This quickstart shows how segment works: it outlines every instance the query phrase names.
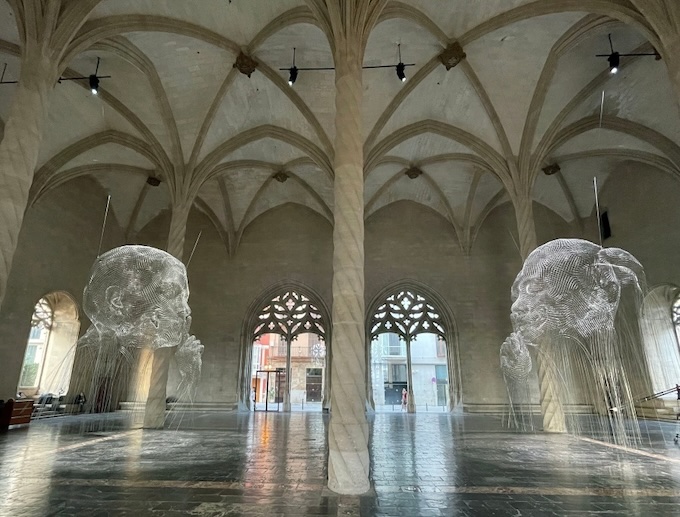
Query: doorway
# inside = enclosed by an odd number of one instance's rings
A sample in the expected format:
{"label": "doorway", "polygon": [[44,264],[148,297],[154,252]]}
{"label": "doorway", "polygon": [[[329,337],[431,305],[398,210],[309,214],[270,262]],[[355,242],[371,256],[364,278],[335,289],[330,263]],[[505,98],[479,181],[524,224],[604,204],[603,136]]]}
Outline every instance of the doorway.
{"label": "doorway", "polygon": [[287,380],[285,368],[277,368],[273,370],[257,370],[253,379],[253,388],[252,399],[254,411],[277,412],[281,411],[284,400],[285,387]]}
{"label": "doorway", "polygon": [[431,296],[412,288],[398,287],[389,290],[372,304],[373,308],[368,324],[370,344],[369,351],[370,399],[375,410],[381,412],[443,412],[451,410],[457,403],[457,356],[451,357],[449,353],[452,349],[446,339],[453,337],[451,318],[445,316],[440,304]]}
{"label": "doorway", "polygon": [[321,411],[329,401],[326,334],[328,314],[323,307],[309,296],[293,288],[277,289],[277,294],[254,306],[255,310],[248,323],[250,340],[245,358],[249,362],[245,379],[249,382],[244,388],[246,396],[242,400],[250,410],[265,411]]}

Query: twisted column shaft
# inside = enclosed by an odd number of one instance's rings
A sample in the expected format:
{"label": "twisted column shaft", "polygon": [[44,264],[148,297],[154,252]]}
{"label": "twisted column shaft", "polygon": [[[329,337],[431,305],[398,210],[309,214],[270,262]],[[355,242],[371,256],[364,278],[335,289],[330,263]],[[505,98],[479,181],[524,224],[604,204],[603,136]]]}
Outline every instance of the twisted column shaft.
{"label": "twisted column shaft", "polygon": [[[550,361],[549,350],[544,350],[544,354],[537,357],[537,371],[539,380],[540,398],[540,403],[543,420],[543,431],[561,433],[566,431],[566,426],[563,408],[560,402],[554,369],[545,363]],[[531,194],[515,196],[514,204],[518,228],[519,243],[522,260],[526,260],[529,255],[537,246],[537,240]]]}
{"label": "twisted column shaft", "polygon": [[555,380],[555,372],[553,367],[551,367],[549,355],[539,356],[536,360],[540,394],[540,400],[543,422],[543,431],[547,432],[560,433],[566,432],[566,425],[564,413],[559,397]]}
{"label": "twisted column shaft", "polygon": [[[33,54],[23,59],[21,75],[4,131],[4,136],[0,144],[0,305],[4,298],[11,265],[28,200],[29,192],[38,158],[48,106],[48,95],[56,78],[55,66],[36,49]],[[24,52],[29,54],[30,49]]]}
{"label": "twisted column shaft", "polygon": [[364,286],[364,195],[361,103],[362,97],[362,82],[360,57],[350,44],[336,52],[336,121],[335,153],[333,259],[333,360],[331,364],[332,408],[328,439],[329,444],[328,487],[335,492],[345,494],[364,494],[370,487],[369,479],[368,428],[365,413],[365,367]]}
{"label": "twisted column shaft", "polygon": [[167,251],[169,253],[181,261],[183,261],[184,249],[188,216],[191,208],[191,203],[179,203],[173,205],[168,238]]}
{"label": "twisted column shaft", "polygon": [[[144,428],[156,428],[161,430],[164,426],[167,392],[167,384],[170,364],[177,347],[154,349],[151,367],[145,369],[143,375],[148,375],[148,395],[146,399],[144,418]],[[187,203],[173,205],[167,248],[167,252],[182,261],[186,232],[186,226],[191,204]]]}
{"label": "twisted column shaft", "polygon": [[527,258],[532,251],[537,247],[537,240],[531,195],[527,195],[517,196],[514,200],[514,205],[518,230],[520,252],[523,262]]}
{"label": "twisted column shaft", "polygon": [[166,404],[166,392],[170,362],[177,347],[166,347],[154,350],[153,355],[151,371],[149,382],[149,389],[145,407],[144,420],[144,428],[151,429],[161,429],[164,427]]}

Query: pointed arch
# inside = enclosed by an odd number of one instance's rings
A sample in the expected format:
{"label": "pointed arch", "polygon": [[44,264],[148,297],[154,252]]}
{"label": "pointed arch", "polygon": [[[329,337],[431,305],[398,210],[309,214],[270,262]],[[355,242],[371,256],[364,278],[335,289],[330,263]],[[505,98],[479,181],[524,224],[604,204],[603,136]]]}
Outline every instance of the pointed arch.
{"label": "pointed arch", "polygon": [[41,393],[56,394],[66,394],[73,374],[76,345],[80,328],[80,310],[74,297],[68,291],[53,291],[42,296],[34,306],[31,318],[31,330],[28,337],[20,376],[18,380],[18,389],[28,396]]}
{"label": "pointed arch", "polygon": [[[645,296],[642,303],[641,319],[642,339],[652,384],[652,392],[657,393],[670,389],[677,381],[677,376],[680,372],[680,287],[673,284],[663,284],[653,287]],[[663,398],[675,399],[675,390]]]}
{"label": "pointed arch", "polygon": [[[274,284],[264,290],[248,307],[242,327],[239,366],[238,395],[238,405],[240,410],[249,410],[253,343],[254,339],[268,331],[290,338],[306,332],[318,333],[322,331],[326,349],[326,362],[325,391],[323,407],[326,408],[330,400],[330,364],[332,360],[332,337],[331,312],[321,296],[310,287],[300,282],[286,280]],[[274,304],[283,305],[289,300],[293,300],[292,310],[287,307],[277,312],[284,314],[303,314],[300,325],[278,326],[279,318],[266,316],[266,309]],[[268,329],[270,323],[275,326]],[[290,295],[295,292],[296,298]],[[269,314],[274,315],[270,308]]]}
{"label": "pointed arch", "polygon": [[[460,405],[462,401],[462,393],[457,326],[452,312],[448,304],[441,295],[427,285],[412,279],[405,279],[386,286],[375,295],[367,306],[366,319],[366,362],[370,365],[371,342],[378,334],[386,332],[396,332],[386,326],[386,322],[399,319],[403,322],[405,318],[395,318],[384,310],[386,305],[408,298],[410,307],[415,316],[407,325],[401,324],[401,330],[396,331],[402,337],[412,337],[420,333],[427,332],[435,333],[445,340],[447,351],[447,362],[449,377],[449,393],[450,409]],[[367,399],[369,404],[374,407],[372,392],[371,371],[367,367],[366,372]],[[383,318],[378,317],[382,312],[386,312]],[[413,301],[418,310],[413,311]],[[409,307],[403,308],[409,313]],[[423,305],[418,309],[417,304]]]}

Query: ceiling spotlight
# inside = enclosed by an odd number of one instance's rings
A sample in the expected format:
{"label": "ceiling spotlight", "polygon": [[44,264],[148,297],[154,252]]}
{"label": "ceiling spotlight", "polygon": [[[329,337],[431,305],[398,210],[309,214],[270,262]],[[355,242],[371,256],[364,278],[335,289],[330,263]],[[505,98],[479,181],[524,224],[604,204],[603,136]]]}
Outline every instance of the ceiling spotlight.
{"label": "ceiling spotlight", "polygon": [[405,64],[401,62],[396,65],[396,71],[397,75],[401,82],[405,82],[406,81],[405,68]]}
{"label": "ceiling spotlight", "polygon": [[289,70],[289,78],[288,82],[289,86],[293,86],[297,78],[298,74],[298,69],[295,64],[296,49],[294,46],[293,51],[292,67]]}
{"label": "ceiling spotlight", "polygon": [[608,37],[610,45],[610,53],[606,54],[596,54],[596,57],[606,57],[608,61],[609,65],[609,73],[613,75],[617,74],[620,68],[620,58],[623,56],[654,56],[656,60],[660,60],[661,58],[660,54],[656,50],[652,53],[620,53],[614,50],[611,35],[610,33]]}
{"label": "ceiling spotlight", "polygon": [[298,69],[295,65],[289,69],[289,77],[288,82],[289,86],[293,86],[297,78],[298,74]]}
{"label": "ceiling spotlight", "polygon": [[[289,86],[293,86],[297,79],[300,71],[320,71],[335,70],[335,67],[331,66],[323,67],[297,67],[295,63],[296,53],[296,48],[293,48],[293,57],[291,67],[284,67],[277,69],[280,71],[289,73],[288,84]],[[399,62],[395,64],[363,65],[361,69],[396,69],[397,76],[401,82],[406,81],[406,75],[405,71],[407,67],[415,66],[415,63],[403,63],[401,59],[400,46],[399,44]]]}
{"label": "ceiling spotlight", "polygon": [[612,52],[607,58],[609,63],[610,69],[610,74],[614,75],[618,72],[620,64],[620,54],[617,52]]}
{"label": "ceiling spotlight", "polygon": [[94,74],[89,76],[89,84],[91,91],[93,95],[97,95],[98,94],[99,82],[100,82],[98,77]]}
{"label": "ceiling spotlight", "polygon": [[97,63],[96,68],[94,74],[87,76],[59,77],[57,81],[60,85],[64,81],[83,81],[87,80],[90,90],[93,95],[98,95],[100,82],[101,79],[111,78],[111,75],[98,75],[98,71],[100,62],[100,58],[97,58]]}
{"label": "ceiling spotlight", "polygon": [[400,44],[398,44],[398,55],[399,61],[397,65],[396,66],[396,70],[397,76],[400,80],[402,82],[406,82],[405,67],[406,66],[402,61],[400,49]]}

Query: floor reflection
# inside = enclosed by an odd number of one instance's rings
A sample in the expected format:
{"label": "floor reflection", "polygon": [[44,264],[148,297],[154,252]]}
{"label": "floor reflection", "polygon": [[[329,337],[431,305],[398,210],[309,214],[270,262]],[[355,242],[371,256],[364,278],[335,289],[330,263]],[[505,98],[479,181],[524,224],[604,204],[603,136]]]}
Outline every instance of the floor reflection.
{"label": "floor reflection", "polygon": [[370,418],[373,493],[356,498],[339,497],[326,489],[327,427],[329,416],[319,413],[193,413],[176,418],[175,430],[147,431],[129,428],[125,414],[108,415],[98,424],[94,415],[56,419],[0,435],[0,515],[337,515],[447,516],[452,515],[601,515],[677,515],[680,498],[680,449],[672,442],[676,424],[645,422],[645,431],[652,443],[644,450],[635,452],[605,445],[599,442],[562,435],[512,433],[503,428],[501,417],[462,415],[373,414]]}

